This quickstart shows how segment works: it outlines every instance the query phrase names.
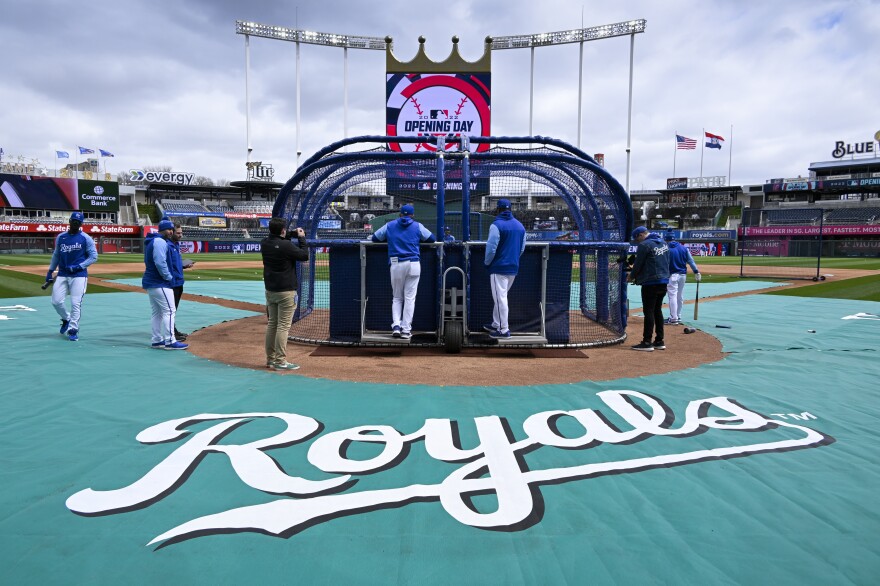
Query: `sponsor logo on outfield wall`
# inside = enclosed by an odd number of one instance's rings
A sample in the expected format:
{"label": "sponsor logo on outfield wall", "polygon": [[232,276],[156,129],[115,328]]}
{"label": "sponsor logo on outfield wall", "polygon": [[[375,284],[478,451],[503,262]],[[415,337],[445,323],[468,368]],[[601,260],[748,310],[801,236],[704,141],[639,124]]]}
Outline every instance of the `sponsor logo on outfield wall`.
{"label": "sponsor logo on outfield wall", "polygon": [[[80,489],[65,501],[70,511],[86,516],[117,514],[143,509],[165,499],[177,499],[168,506],[181,513],[188,509],[175,492],[199,471],[203,459],[222,454],[242,483],[258,492],[246,504],[187,520],[153,538],[149,543],[166,545],[207,535],[249,532],[285,537],[340,517],[405,506],[413,502],[434,503],[461,524],[480,529],[519,531],[542,521],[546,495],[541,495],[541,486],[708,461],[818,447],[834,442],[833,438],[779,414],[762,415],[723,395],[690,401],[677,419],[672,408],[656,397],[632,390],[610,390],[597,393],[603,407],[544,411],[527,416],[516,433],[505,418],[497,415],[480,416],[467,423],[443,418],[426,419],[419,428],[405,433],[390,425],[366,424],[318,435],[326,426],[310,416],[284,412],[214,413],[192,415],[159,423],[140,432],[135,438],[143,444],[163,444],[152,470],[118,470],[119,478],[142,475],[127,486],[108,490]],[[440,481],[401,475],[409,480],[396,484],[391,469],[403,465],[412,449],[425,450],[425,457],[440,473],[430,475]],[[277,450],[310,441],[305,461],[296,468],[305,470],[305,476],[289,475],[279,463]],[[245,426],[257,429],[267,420],[284,427],[282,432],[245,443],[232,443],[232,431]],[[545,453],[552,461],[555,450],[569,451],[569,465],[543,468],[535,465]],[[471,499],[478,494],[495,495],[498,505],[483,513]],[[464,447],[459,434],[462,425],[473,426],[478,442],[475,447]],[[355,490],[361,476],[386,476],[380,487]],[[688,438],[708,433],[708,439],[696,442]],[[171,442],[181,442],[170,455],[166,448]],[[795,420],[816,419],[805,412]],[[99,485],[109,484],[104,470]],[[639,443],[637,452],[626,446]],[[228,501],[228,494],[216,500]]]}
{"label": "sponsor logo on outfield wall", "polygon": [[880,235],[880,225],[833,226],[820,226],[759,227],[739,227],[739,234],[747,236],[817,236],[821,234],[827,236],[862,235]]}
{"label": "sponsor logo on outfield wall", "polygon": [[[68,230],[68,224],[64,223],[24,223],[4,222],[0,224],[0,232],[16,232],[56,234]],[[91,224],[86,223],[83,227],[84,232],[91,235],[102,235],[107,234],[140,236],[142,227],[138,226]]]}

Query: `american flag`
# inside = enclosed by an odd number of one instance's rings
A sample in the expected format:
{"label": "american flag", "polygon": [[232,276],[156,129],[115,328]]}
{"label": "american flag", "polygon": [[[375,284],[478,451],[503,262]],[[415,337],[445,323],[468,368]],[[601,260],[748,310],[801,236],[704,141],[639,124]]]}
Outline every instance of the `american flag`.
{"label": "american flag", "polygon": [[676,141],[678,150],[694,150],[696,146],[696,140],[679,135],[676,134]]}

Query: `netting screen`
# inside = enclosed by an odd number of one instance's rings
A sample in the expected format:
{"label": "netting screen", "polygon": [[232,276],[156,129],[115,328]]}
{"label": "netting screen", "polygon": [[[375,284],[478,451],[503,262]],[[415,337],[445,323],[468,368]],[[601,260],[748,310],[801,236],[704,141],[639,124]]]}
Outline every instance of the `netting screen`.
{"label": "netting screen", "polygon": [[[393,196],[395,204],[414,203],[417,219],[436,235],[439,245],[423,246],[420,278],[413,324],[413,344],[442,344],[444,305],[453,286],[467,291],[465,307],[469,346],[490,342],[477,334],[482,324],[491,320],[492,300],[483,258],[486,239],[498,198],[509,199],[515,212],[546,208],[551,200],[560,204],[571,227],[565,242],[531,243],[522,257],[520,271],[510,295],[512,332],[542,333],[550,346],[585,346],[618,342],[625,338],[626,289],[620,261],[625,254],[632,225],[632,206],[622,186],[591,158],[570,145],[539,137],[524,139],[491,139],[500,143],[486,152],[470,152],[463,141],[462,152],[392,152],[375,144],[389,137],[367,137],[334,144],[310,158],[281,190],[272,214],[306,230],[312,252],[311,259],[300,266],[300,304],[290,336],[297,341],[325,344],[364,344],[365,334],[391,332],[391,295],[387,251],[383,244],[363,244],[370,234],[339,233],[339,239],[326,229],[317,232],[330,203],[353,192]],[[443,291],[443,274],[451,265],[462,268],[466,283],[455,272]],[[372,230],[396,219],[396,209],[371,221]],[[444,227],[449,227],[455,242],[443,243]]]}

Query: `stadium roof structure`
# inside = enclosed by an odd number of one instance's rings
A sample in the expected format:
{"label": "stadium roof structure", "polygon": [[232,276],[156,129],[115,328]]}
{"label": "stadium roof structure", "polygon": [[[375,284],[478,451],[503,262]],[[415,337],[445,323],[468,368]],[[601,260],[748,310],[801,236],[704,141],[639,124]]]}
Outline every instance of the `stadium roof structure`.
{"label": "stadium roof structure", "polygon": [[880,172],[880,157],[863,157],[865,158],[835,160],[831,161],[815,162],[810,163],[808,170],[813,171],[834,170],[842,172],[858,173],[862,172]]}

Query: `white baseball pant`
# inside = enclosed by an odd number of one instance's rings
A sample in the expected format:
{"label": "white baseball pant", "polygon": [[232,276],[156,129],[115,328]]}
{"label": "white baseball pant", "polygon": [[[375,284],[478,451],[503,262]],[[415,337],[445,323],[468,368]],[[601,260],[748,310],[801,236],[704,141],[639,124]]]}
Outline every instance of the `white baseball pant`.
{"label": "white baseball pant", "polygon": [[[87,286],[87,277],[62,277],[60,276],[56,278],[52,291],[52,303],[56,311],[63,320],[69,321],[68,330],[79,330],[79,322],[81,314],[81,307]],[[71,308],[68,312],[65,301],[69,294],[71,301]]]}
{"label": "white baseball pant", "polygon": [[147,290],[150,301],[152,313],[151,316],[152,336],[151,340],[154,344],[162,342],[168,345],[177,341],[174,334],[175,328],[175,318],[176,310],[174,302],[174,294],[172,288],[149,288]]}
{"label": "white baseball pant", "polygon": [[509,314],[508,293],[517,275],[490,274],[490,281],[491,289],[494,302],[493,317],[493,326],[499,331],[504,333],[509,331],[509,323],[508,318]]}
{"label": "white baseball pant", "polygon": [[420,277],[420,263],[416,261],[403,261],[401,262],[393,262],[390,266],[390,277],[393,298],[392,305],[392,316],[393,320],[392,327],[397,326],[404,332],[411,332],[411,328],[418,285]]}
{"label": "white baseball pant", "polygon": [[683,304],[684,289],[687,274],[671,273],[667,287],[670,320],[678,322],[681,318],[681,311]]}

